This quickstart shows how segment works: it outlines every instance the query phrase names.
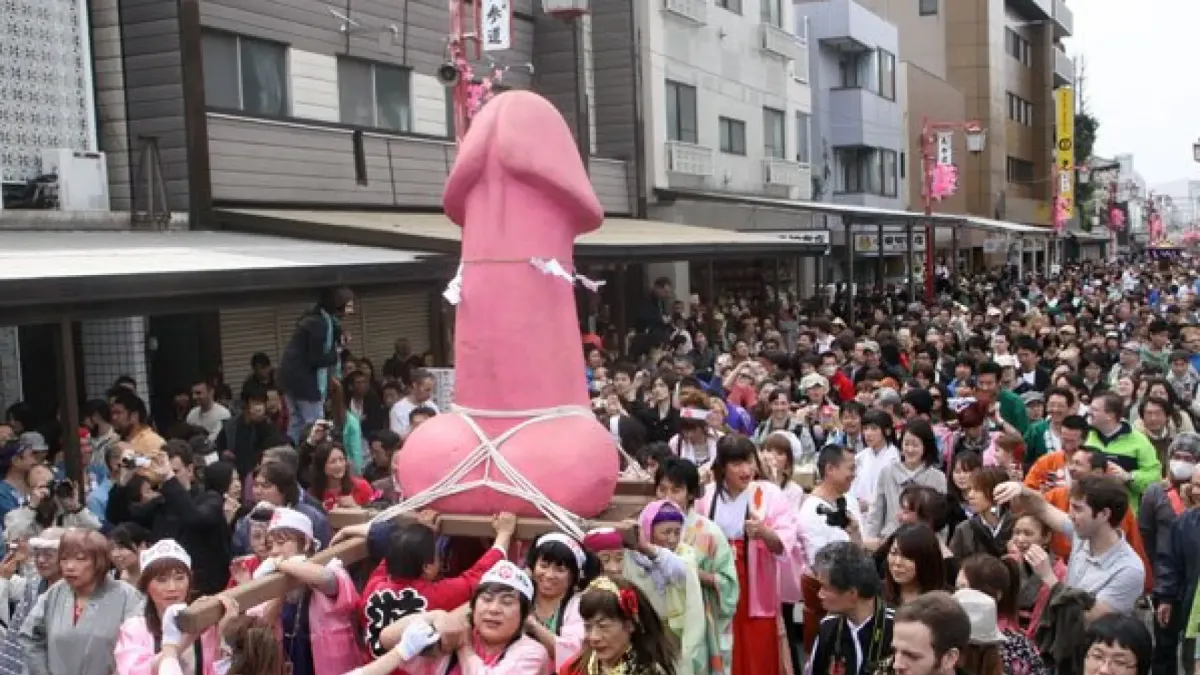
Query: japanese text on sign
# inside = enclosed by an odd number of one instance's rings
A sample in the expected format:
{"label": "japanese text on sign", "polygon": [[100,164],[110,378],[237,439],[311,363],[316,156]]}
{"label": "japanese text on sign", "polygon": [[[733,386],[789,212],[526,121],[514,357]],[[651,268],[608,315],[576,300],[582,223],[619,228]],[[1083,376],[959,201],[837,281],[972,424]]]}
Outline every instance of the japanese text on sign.
{"label": "japanese text on sign", "polygon": [[512,9],[509,0],[483,0],[481,12],[481,28],[484,51],[499,51],[511,49],[512,29]]}
{"label": "japanese text on sign", "polygon": [[939,132],[937,135],[937,146],[936,163],[939,165],[949,165],[953,164],[952,140],[953,138],[952,134],[948,132]]}

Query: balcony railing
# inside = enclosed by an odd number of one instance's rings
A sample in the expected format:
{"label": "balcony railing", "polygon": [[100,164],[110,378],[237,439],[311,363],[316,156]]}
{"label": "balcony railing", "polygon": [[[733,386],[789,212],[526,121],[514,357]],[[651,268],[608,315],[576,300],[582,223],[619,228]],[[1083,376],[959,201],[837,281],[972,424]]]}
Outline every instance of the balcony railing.
{"label": "balcony railing", "polygon": [[708,0],[663,0],[663,10],[667,12],[694,22],[698,24],[705,24],[707,21],[707,8]]}
{"label": "balcony railing", "polygon": [[773,157],[763,159],[764,171],[764,183],[769,186],[800,187],[807,185],[810,180],[810,165]]}
{"label": "balcony railing", "polygon": [[707,177],[712,175],[714,170],[714,154],[712,149],[708,147],[676,141],[668,141],[666,145],[668,171],[679,174]]}
{"label": "balcony railing", "polygon": [[1073,12],[1068,6],[1065,0],[1054,0],[1053,11],[1053,19],[1058,29],[1059,37],[1068,37],[1073,35],[1074,27],[1074,19]]}
{"label": "balcony railing", "polygon": [[1073,61],[1065,52],[1062,48],[1056,47],[1054,51],[1054,69],[1055,83],[1057,86],[1070,85],[1074,82],[1074,65]]}
{"label": "balcony railing", "polygon": [[807,46],[805,42],[790,32],[769,22],[764,22],[760,24],[761,36],[761,49],[766,52],[790,60],[798,61],[806,55]]}

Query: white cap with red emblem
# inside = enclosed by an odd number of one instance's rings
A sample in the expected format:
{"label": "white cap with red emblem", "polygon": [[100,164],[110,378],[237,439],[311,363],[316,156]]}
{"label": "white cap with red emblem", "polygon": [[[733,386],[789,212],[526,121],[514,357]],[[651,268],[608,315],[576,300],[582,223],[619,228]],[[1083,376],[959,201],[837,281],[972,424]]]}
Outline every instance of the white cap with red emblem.
{"label": "white cap with red emblem", "polygon": [[532,601],[534,594],[533,584],[527,573],[508,560],[500,560],[481,578],[480,584],[494,583],[506,586],[522,594],[527,600]]}

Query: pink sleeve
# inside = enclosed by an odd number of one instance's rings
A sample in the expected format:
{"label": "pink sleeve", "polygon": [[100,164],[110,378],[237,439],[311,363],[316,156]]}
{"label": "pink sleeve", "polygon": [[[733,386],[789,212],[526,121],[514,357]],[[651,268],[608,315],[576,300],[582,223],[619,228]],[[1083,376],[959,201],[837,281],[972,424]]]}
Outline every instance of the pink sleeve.
{"label": "pink sleeve", "polygon": [[145,620],[141,617],[134,617],[125,621],[120,628],[114,652],[117,675],[154,675],[153,668],[155,657],[154,642],[145,625]]}
{"label": "pink sleeve", "polygon": [[555,641],[555,667],[556,671],[577,656],[581,649],[586,632],[582,618],[579,612],[579,603],[580,597],[577,593],[568,603],[563,616],[560,634]]}
{"label": "pink sleeve", "polygon": [[[772,493],[768,504],[765,522],[780,540],[783,546],[783,551],[776,556],[778,559],[804,559],[799,536],[798,509],[793,508],[791,503],[782,492],[777,489]],[[801,554],[797,558],[797,551]]]}
{"label": "pink sleeve", "polygon": [[332,615],[351,615],[355,613],[359,603],[360,597],[353,583],[340,560],[335,559],[326,565],[326,569],[333,573],[337,582],[337,593],[335,597],[330,597],[319,591],[314,591],[311,596],[314,604],[323,616]]}

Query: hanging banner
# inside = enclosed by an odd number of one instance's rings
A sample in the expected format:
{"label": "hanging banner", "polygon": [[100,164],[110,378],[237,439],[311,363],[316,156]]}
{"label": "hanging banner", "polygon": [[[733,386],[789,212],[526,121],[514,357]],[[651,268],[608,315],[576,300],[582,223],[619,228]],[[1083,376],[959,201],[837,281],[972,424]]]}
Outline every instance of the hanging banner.
{"label": "hanging banner", "polygon": [[483,0],[480,15],[481,31],[484,51],[501,51],[511,49],[512,45],[512,34],[513,14],[510,0]]}
{"label": "hanging banner", "polygon": [[1074,215],[1074,120],[1075,116],[1074,103],[1074,90],[1070,87],[1061,87],[1055,90],[1056,116],[1055,172],[1057,179],[1057,195],[1063,198],[1065,207],[1065,216],[1069,221]]}
{"label": "hanging banner", "polygon": [[937,165],[948,166],[953,164],[953,152],[952,150],[953,136],[952,132],[937,132],[937,138],[936,161]]}

